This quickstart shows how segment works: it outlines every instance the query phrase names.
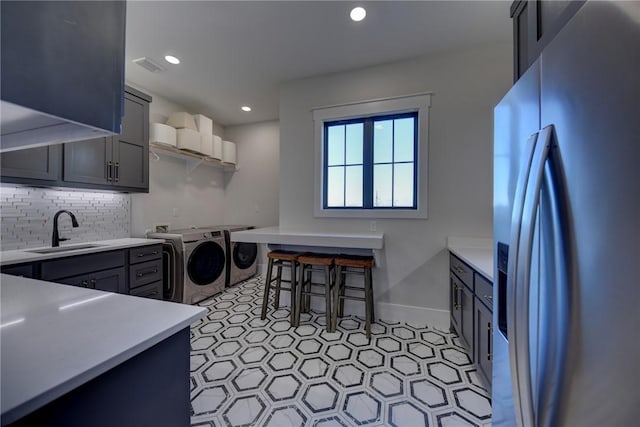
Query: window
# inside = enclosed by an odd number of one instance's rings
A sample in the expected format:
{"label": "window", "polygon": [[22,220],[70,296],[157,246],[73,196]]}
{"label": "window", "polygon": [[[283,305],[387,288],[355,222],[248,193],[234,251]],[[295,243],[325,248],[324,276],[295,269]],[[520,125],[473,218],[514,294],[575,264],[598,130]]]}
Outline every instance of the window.
{"label": "window", "polygon": [[418,116],[417,112],[379,116],[348,120],[324,122],[324,181],[323,208],[328,209],[339,209],[343,208],[358,209],[416,209],[416,176],[417,130]]}
{"label": "window", "polygon": [[314,215],[318,217],[375,218],[427,218],[428,117],[431,100],[431,93],[418,94],[317,108],[313,109],[315,144],[315,170]]}

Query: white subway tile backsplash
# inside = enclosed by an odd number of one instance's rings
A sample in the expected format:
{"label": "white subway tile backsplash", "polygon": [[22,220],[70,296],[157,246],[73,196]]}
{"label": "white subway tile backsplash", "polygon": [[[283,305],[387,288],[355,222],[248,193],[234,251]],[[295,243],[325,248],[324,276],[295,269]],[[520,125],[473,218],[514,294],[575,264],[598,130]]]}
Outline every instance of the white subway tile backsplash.
{"label": "white subway tile backsplash", "polygon": [[101,193],[78,190],[60,190],[4,185],[0,188],[0,250],[11,250],[45,246],[50,245],[53,225],[53,216],[58,210],[65,209],[69,210],[77,217],[79,228],[72,228],[69,216],[63,214],[59,218],[59,229],[61,237],[70,238],[69,242],[74,243],[130,237],[131,207],[130,195],[118,193]]}

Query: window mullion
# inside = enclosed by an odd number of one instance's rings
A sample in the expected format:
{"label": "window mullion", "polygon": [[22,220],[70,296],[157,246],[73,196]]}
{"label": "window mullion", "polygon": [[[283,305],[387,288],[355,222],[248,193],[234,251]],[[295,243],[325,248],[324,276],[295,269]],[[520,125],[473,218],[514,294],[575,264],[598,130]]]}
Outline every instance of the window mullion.
{"label": "window mullion", "polygon": [[392,153],[391,165],[392,169],[391,180],[391,207],[394,207],[395,195],[395,187],[394,183],[395,179],[395,120],[392,120],[391,139],[391,147]]}
{"label": "window mullion", "polygon": [[371,119],[364,120],[363,139],[364,137],[363,146],[363,207],[369,209],[373,208],[373,120]]}

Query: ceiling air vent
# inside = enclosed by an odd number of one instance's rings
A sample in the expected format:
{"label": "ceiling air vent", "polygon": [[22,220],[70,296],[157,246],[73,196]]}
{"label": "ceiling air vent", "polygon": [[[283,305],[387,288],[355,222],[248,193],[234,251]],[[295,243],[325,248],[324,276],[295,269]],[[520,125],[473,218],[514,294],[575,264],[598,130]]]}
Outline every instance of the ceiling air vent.
{"label": "ceiling air vent", "polygon": [[155,62],[151,59],[147,57],[142,57],[140,58],[134,59],[132,62],[140,66],[153,73],[158,73],[166,70],[164,68]]}

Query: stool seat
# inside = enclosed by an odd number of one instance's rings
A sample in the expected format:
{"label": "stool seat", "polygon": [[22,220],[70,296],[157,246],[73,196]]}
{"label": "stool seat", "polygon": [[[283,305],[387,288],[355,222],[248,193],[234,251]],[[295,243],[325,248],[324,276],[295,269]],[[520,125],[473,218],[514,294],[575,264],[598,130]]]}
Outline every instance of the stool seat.
{"label": "stool seat", "polygon": [[348,267],[353,268],[372,268],[374,264],[374,260],[373,257],[361,257],[357,258],[353,257],[337,257],[334,262],[336,266]]}
{"label": "stool seat", "polygon": [[297,261],[300,254],[292,252],[278,251],[272,251],[267,254],[268,259],[275,259],[289,261]]}
{"label": "stool seat", "polygon": [[314,255],[302,255],[298,257],[298,262],[302,264],[313,265],[317,265],[330,266],[334,264],[334,258],[330,256]]}

